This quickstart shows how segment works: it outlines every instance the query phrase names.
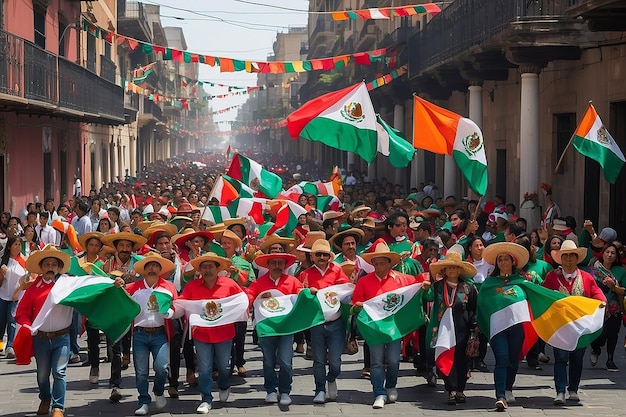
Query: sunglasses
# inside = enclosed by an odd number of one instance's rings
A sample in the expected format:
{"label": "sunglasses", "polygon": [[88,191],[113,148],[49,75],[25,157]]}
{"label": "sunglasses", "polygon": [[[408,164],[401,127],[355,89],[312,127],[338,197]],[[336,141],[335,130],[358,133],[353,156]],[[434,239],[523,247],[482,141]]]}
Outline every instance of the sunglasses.
{"label": "sunglasses", "polygon": [[321,252],[316,252],[315,255],[317,257],[330,257],[330,254],[329,253]]}

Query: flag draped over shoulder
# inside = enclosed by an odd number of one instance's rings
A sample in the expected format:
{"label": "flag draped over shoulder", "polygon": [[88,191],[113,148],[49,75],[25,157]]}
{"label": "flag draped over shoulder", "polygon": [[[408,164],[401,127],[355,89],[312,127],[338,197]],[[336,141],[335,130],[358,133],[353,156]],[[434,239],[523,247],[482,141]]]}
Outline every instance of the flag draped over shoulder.
{"label": "flag draped over shoulder", "polygon": [[263,168],[261,164],[238,153],[236,153],[233,158],[227,173],[227,175],[242,182],[254,190],[258,190],[266,196],[270,198],[276,197],[282,189],[282,179],[277,175]]}
{"label": "flag draped over shoulder", "polygon": [[415,149],[412,144],[407,141],[404,133],[390,126],[378,114],[377,116],[378,152],[389,157],[390,164],[397,168],[402,168],[407,166],[412,160],[415,153]]}
{"label": "flag draped over shoulder", "polygon": [[[260,295],[253,303],[254,307],[257,333],[262,337],[287,335],[296,333],[326,322],[341,318],[341,304],[349,301],[354,289],[354,284],[340,284],[321,289],[314,295],[307,289],[303,289],[298,295],[294,294],[286,295],[277,290],[271,290]],[[262,295],[267,293],[271,295],[267,298],[263,298]]]}
{"label": "flag draped over shoulder", "polygon": [[321,142],[333,148],[355,153],[368,162],[372,162],[376,156],[377,146],[376,115],[368,92],[365,83],[361,82],[352,86],[320,96],[306,103],[287,117],[287,128],[293,139],[300,138]]}
{"label": "flag draped over shoulder", "polygon": [[437,331],[437,337],[435,345],[435,362],[438,368],[444,375],[448,376],[453,366],[456,347],[456,335],[453,316],[451,307],[446,309],[439,323]]}
{"label": "flag draped over shoulder", "polygon": [[365,340],[370,346],[374,346],[392,342],[400,339],[407,334],[423,325],[425,321],[422,311],[422,297],[419,291],[423,284],[417,283],[384,293],[364,302],[363,308],[357,316],[357,328]]}
{"label": "flag draped over shoulder", "polygon": [[180,299],[174,300],[173,304],[176,309],[183,309],[188,317],[191,328],[198,327],[216,327],[241,321],[247,321],[248,315],[249,300],[245,293],[241,292],[240,293],[219,299],[190,300]]}
{"label": "flag draped over shoulder", "polygon": [[447,154],[452,156],[465,177],[470,188],[481,197],[485,194],[487,186],[487,164],[483,136],[479,127],[471,120],[453,112],[435,105],[415,95],[414,100],[414,122],[413,143],[414,147],[430,151],[439,154]]}
{"label": "flag draped over shoulder", "polygon": [[56,282],[50,293],[52,303],[73,307],[86,317],[94,328],[101,329],[112,341],[117,341],[130,329],[133,319],[140,313],[140,307],[128,294],[123,288],[117,288],[111,278],[91,275],[72,277],[63,274]]}
{"label": "flag draped over shoulder", "polygon": [[625,157],[616,142],[605,127],[592,104],[589,104],[588,108],[576,130],[573,137],[573,146],[579,153],[596,161],[601,165],[605,179],[610,183],[614,184],[625,162]]}

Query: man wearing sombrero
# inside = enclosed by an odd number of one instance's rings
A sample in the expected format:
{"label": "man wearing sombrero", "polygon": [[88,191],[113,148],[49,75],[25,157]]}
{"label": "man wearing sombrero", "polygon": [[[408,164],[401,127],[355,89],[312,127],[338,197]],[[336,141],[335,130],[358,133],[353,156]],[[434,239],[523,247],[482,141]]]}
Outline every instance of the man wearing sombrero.
{"label": "man wearing sombrero", "polygon": [[360,277],[374,271],[373,267],[362,259],[357,253],[357,245],[364,238],[364,233],[361,229],[348,227],[334,235],[329,241],[332,246],[340,252],[333,261],[337,264],[341,264],[345,262],[349,262],[355,265],[353,277],[348,276],[353,283]]}
{"label": "man wearing sombrero", "polygon": [[[38,415],[47,415],[52,407],[52,417],[63,417],[66,391],[66,370],[70,355],[70,341],[69,332],[74,309],[69,307],[57,304],[53,304],[47,312],[42,310],[58,276],[67,272],[70,266],[70,256],[51,245],[48,245],[41,250],[32,253],[26,261],[26,268],[29,272],[39,274],[35,282],[26,289],[22,298],[18,304],[15,315],[15,321],[30,330],[33,336],[33,350],[37,366],[37,381],[39,392],[40,404],[37,411]],[[52,388],[49,379],[51,373],[53,378]]]}
{"label": "man wearing sombrero", "polygon": [[153,393],[154,391],[157,410],[162,410],[167,404],[164,394],[168,368],[168,338],[166,332],[166,320],[172,317],[174,312],[171,306],[165,314],[162,307],[153,299],[155,290],[168,294],[174,301],[177,297],[177,292],[174,284],[162,278],[169,275],[175,268],[174,263],[154,253],[150,252],[133,266],[142,279],[127,284],[123,278],[118,277],[114,280],[117,287],[125,286],[128,293],[141,306],[141,311],[133,321],[133,354],[136,386],[139,394],[138,400],[139,408],[135,411],[135,415],[147,415],[149,411],[149,405],[152,400],[148,391],[149,361],[150,355],[152,355],[153,368],[155,372]]}
{"label": "man wearing sombrero", "polygon": [[[284,335],[282,336],[273,336],[259,337],[259,344],[263,353],[263,363],[264,385],[266,392],[265,404],[277,403],[285,408],[291,404],[290,394],[292,386],[293,372],[292,367],[294,335]],[[259,299],[271,297],[270,290],[276,290],[284,295],[296,294],[302,289],[302,285],[298,279],[285,273],[285,269],[292,265],[296,260],[294,255],[282,253],[273,253],[258,256],[255,261],[260,266],[267,269],[267,273],[251,284],[246,290],[251,304]],[[281,367],[277,376],[275,369],[277,363]]]}
{"label": "man wearing sombrero", "polygon": [[389,216],[385,222],[386,229],[386,233],[383,238],[390,250],[401,255],[401,260],[398,264],[394,266],[395,270],[412,276],[416,276],[423,272],[421,265],[414,259],[409,256],[412,250],[413,244],[408,237],[407,230],[409,223],[409,216],[403,212],[394,212]]}

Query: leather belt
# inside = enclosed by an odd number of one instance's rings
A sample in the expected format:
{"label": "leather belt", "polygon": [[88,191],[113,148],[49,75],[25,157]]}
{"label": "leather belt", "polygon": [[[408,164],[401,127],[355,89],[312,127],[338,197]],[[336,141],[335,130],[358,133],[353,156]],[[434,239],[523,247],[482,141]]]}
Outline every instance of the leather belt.
{"label": "leather belt", "polygon": [[133,328],[135,329],[134,330],[138,332],[153,333],[165,332],[165,326],[153,327],[145,327],[137,326]]}
{"label": "leather belt", "polygon": [[47,339],[49,340],[65,334],[69,333],[69,327],[64,329],[56,331],[50,332],[41,331],[41,330],[37,331],[36,336],[42,339]]}

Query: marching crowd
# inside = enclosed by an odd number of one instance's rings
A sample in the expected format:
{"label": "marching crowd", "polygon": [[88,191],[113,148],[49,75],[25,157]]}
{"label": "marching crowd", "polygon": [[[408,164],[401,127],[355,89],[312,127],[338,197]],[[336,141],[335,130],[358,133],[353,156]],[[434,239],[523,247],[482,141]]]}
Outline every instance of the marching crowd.
{"label": "marching crowd", "polygon": [[[212,405],[212,383],[216,380],[219,402],[229,400],[231,375],[246,376],[244,347],[250,309],[256,314],[283,296],[303,292],[331,297],[330,287],[350,285],[350,319],[336,311],[320,323],[291,334],[255,332],[253,339],[263,353],[265,403],[287,407],[291,402],[293,352],[308,355],[313,361],[314,404],[338,400],[342,354],[354,353],[355,339],[364,338],[362,377],[371,379],[374,410],[398,400],[397,382],[400,359],[412,358],[417,371],[433,387],[441,377],[448,395],[442,400],[451,405],[469,401],[464,394],[470,371],[490,372],[484,361],[489,345],[494,354],[495,409],[502,411],[515,401],[515,379],[522,356],[533,370],[550,361],[548,346],[553,345],[555,405],[581,401],[578,394],[587,344],[591,346],[590,363],[595,367],[605,346],[607,371],[619,371],[613,360],[624,311],[626,253],[615,231],[607,226],[598,232],[589,220],[578,230],[575,218],[565,217],[553,200],[550,186],[542,184],[546,205],[540,229],[526,230],[527,222],[516,215],[516,207],[498,196],[486,202],[442,196],[433,182],[411,190],[384,180],[370,181],[358,172],[346,172],[338,210],[316,207],[317,195],[301,195],[297,203],[306,209],[295,229],[263,236],[263,227],[246,218],[233,218],[214,225],[202,219],[218,169],[201,168],[190,159],[157,163],[134,178],[105,186],[86,195],[72,196],[59,205],[53,200],[1,215],[0,324],[5,358],[10,359],[30,354],[17,350],[16,325],[31,331],[40,401],[37,415],[64,416],[67,364],[80,362],[78,339],[83,328],[87,334],[89,382],[99,383],[101,330],[71,307],[50,302],[49,294],[58,281],[71,278],[74,263],[92,275],[97,270],[111,278],[118,291],[125,291],[140,307],[128,332],[118,340],[106,339],[110,368],[110,401],[121,401],[121,372],[133,362],[139,403],[134,415],[149,415],[151,402],[158,411],[168,404],[164,394],[177,399],[183,354],[186,382],[197,385],[201,395],[197,413],[209,413]],[[548,299],[556,302],[571,296],[595,299],[602,316],[602,326],[587,343],[583,337],[568,350],[556,337],[544,341],[532,329],[539,317],[538,305]],[[399,302],[390,297],[409,286],[418,287],[416,315],[426,318],[404,333],[378,344],[355,323],[372,301]],[[285,189],[311,176],[299,164],[285,168]],[[228,314],[232,319],[219,326],[194,325],[193,301],[202,305],[197,315],[206,320]],[[209,154],[192,156],[209,167],[218,167],[223,157]],[[171,295],[164,308],[156,301],[156,292]],[[153,397],[149,393],[150,356],[154,367]],[[442,344],[452,334],[453,345]]]}

